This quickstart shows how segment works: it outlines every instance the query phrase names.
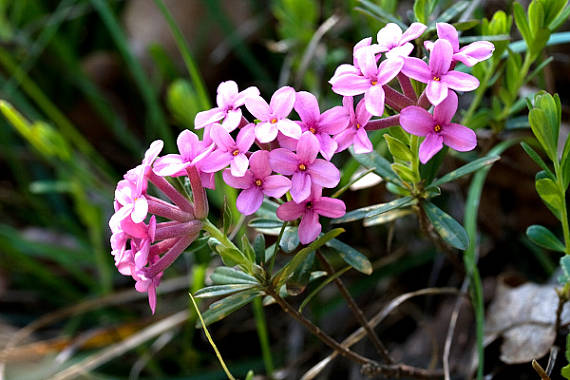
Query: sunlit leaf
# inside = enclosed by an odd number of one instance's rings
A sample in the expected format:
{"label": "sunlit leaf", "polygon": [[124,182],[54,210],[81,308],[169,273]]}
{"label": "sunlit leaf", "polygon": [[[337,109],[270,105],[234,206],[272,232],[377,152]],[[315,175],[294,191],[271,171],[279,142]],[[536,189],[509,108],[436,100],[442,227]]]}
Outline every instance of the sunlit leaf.
{"label": "sunlit leaf", "polygon": [[229,284],[225,285],[218,285],[210,286],[200,289],[193,295],[197,298],[205,298],[214,297],[231,294],[245,290],[250,289],[257,285],[251,284]]}
{"label": "sunlit leaf", "polygon": [[463,226],[457,222],[457,221],[430,202],[423,202],[422,206],[434,228],[443,240],[451,246],[464,251],[469,245],[469,238]]}
{"label": "sunlit leaf", "polygon": [[332,248],[339,253],[339,254],[344,261],[355,269],[362,273],[367,274],[371,274],[373,270],[371,262],[369,261],[367,257],[349,245],[342,242],[336,239],[332,239],[326,243],[326,246]]}
{"label": "sunlit leaf", "polygon": [[217,267],[214,271],[210,277],[213,283],[218,285],[235,284],[249,284],[258,285],[259,283],[256,278],[240,270],[228,267]]}

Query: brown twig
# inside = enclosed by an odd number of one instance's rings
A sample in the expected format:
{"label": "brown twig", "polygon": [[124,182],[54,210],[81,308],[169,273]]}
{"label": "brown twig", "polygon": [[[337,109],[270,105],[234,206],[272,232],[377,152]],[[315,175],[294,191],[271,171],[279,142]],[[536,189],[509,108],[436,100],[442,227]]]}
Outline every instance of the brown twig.
{"label": "brown twig", "polygon": [[[376,332],[372,329],[363,313],[346,287],[341,279],[338,277],[333,280],[349,307],[360,324],[365,330],[369,338],[370,339],[379,355],[383,358],[386,363],[393,364],[394,362],[390,355],[388,350],[380,340]],[[320,251],[317,250],[316,253],[318,258],[326,271],[331,276],[335,274],[335,270]]]}
{"label": "brown twig", "polygon": [[[449,362],[449,357],[455,329],[457,321],[459,314],[461,304],[463,300],[462,298],[458,298],[455,305],[451,316],[448,330],[447,335],[444,346],[443,359],[443,367],[445,378],[445,380],[451,380]],[[461,292],[465,293],[469,286],[469,277],[466,277],[463,283],[461,288]]]}

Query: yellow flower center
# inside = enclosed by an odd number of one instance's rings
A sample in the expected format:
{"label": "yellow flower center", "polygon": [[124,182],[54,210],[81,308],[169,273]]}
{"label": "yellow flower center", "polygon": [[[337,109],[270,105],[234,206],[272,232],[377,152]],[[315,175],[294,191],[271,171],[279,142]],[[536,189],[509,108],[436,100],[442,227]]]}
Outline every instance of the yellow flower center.
{"label": "yellow flower center", "polygon": [[307,209],[311,209],[313,206],[311,202],[307,202],[306,207]]}
{"label": "yellow flower center", "polygon": [[240,153],[238,149],[237,149],[233,151],[232,154],[234,156],[236,156]]}
{"label": "yellow flower center", "polygon": [[360,129],[361,127],[361,126],[358,122],[356,125],[356,129]]}
{"label": "yellow flower center", "polygon": [[370,83],[372,84],[370,85],[374,85],[372,86],[377,85],[378,82],[374,80],[373,79]]}
{"label": "yellow flower center", "polygon": [[278,119],[277,121],[277,118],[272,118],[270,121],[271,124],[273,124],[277,123]]}
{"label": "yellow flower center", "polygon": [[255,181],[255,185],[259,187],[262,185],[262,180],[260,179],[256,179]]}
{"label": "yellow flower center", "polygon": [[436,124],[434,127],[434,131],[436,132],[440,132],[442,128],[441,127],[439,124]]}
{"label": "yellow flower center", "polygon": [[305,165],[301,163],[302,164],[299,164],[298,168],[300,169],[298,170],[305,171],[307,169]]}
{"label": "yellow flower center", "polygon": [[435,81],[440,81],[440,77],[436,76],[434,76],[433,79]]}
{"label": "yellow flower center", "polygon": [[309,127],[309,131],[314,134],[316,134],[316,132],[315,128],[311,127],[310,129]]}

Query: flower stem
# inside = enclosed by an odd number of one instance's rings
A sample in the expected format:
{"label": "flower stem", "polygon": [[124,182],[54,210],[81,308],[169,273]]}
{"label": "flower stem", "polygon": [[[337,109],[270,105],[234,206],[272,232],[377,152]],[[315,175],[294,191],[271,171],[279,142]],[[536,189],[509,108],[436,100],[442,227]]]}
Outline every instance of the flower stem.
{"label": "flower stem", "polygon": [[193,219],[193,214],[180,210],[179,208],[169,203],[157,198],[147,195],[148,207],[149,213],[169,219],[181,222],[185,222]]}
{"label": "flower stem", "polygon": [[274,369],[271,351],[269,341],[269,337],[265,315],[262,302],[259,297],[254,299],[253,304],[253,310],[256,322],[256,326],[261,348],[263,360],[267,377],[272,380],[273,374]]}
{"label": "flower stem", "polygon": [[200,175],[197,168],[193,165],[186,167],[186,169],[192,190],[194,201],[195,214],[198,219],[203,219],[207,217],[208,213],[208,203],[206,193],[201,181]]}
{"label": "flower stem", "polygon": [[369,121],[364,128],[368,131],[374,130],[378,130],[394,126],[399,125],[399,120],[400,114],[395,115],[384,118]]}
{"label": "flower stem", "polygon": [[241,251],[223,232],[219,229],[208,219],[204,219],[203,222],[202,229],[209,233],[211,237],[212,237],[219,241],[224,247],[234,249],[241,252]]}
{"label": "flower stem", "polygon": [[158,188],[171,200],[183,211],[193,214],[194,210],[193,206],[186,197],[181,194],[164,178],[155,174],[152,170],[150,170],[149,179],[154,185]]}
{"label": "flower stem", "polygon": [[560,163],[556,160],[553,160],[554,164],[555,174],[557,178],[557,185],[559,189],[561,196],[562,200],[561,215],[561,220],[563,232],[565,247],[565,253],[570,256],[570,227],[568,218],[568,214],[567,205],[565,201],[565,187],[563,181],[563,173],[561,171]]}
{"label": "flower stem", "polygon": [[404,93],[404,95],[414,101],[414,102],[417,101],[417,95],[412,85],[409,77],[400,72],[397,77],[400,85]]}
{"label": "flower stem", "polygon": [[415,101],[402,94],[391,87],[387,85],[383,85],[382,87],[385,93],[385,103],[392,108],[399,112],[404,108],[411,105],[415,105]]}
{"label": "flower stem", "polygon": [[[336,277],[334,280],[335,284],[356,318],[364,329],[379,355],[383,358],[386,363],[391,364],[395,362],[391,357],[388,350],[380,340],[377,334],[371,327],[363,313],[346,287],[340,278]],[[317,249],[316,253],[319,260],[327,273],[331,276],[335,275],[335,271],[331,264],[327,261],[326,257]]]}
{"label": "flower stem", "polygon": [[171,265],[188,246],[196,239],[199,234],[201,222],[195,221],[195,230],[187,235],[180,238],[158,261],[148,268],[147,277],[152,278],[162,272]]}

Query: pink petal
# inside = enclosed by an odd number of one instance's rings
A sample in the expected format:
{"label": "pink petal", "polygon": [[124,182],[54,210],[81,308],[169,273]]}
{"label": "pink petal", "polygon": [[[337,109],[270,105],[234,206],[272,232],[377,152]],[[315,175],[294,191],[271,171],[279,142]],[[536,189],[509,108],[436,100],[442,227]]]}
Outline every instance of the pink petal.
{"label": "pink petal", "polygon": [[270,108],[273,115],[278,116],[278,118],[285,118],[289,115],[293,108],[295,101],[295,91],[292,87],[284,86],[277,90],[273,95],[270,102]]}
{"label": "pink petal", "polygon": [[151,313],[154,315],[156,308],[157,299],[156,294],[156,288],[153,283],[153,285],[151,286],[149,286],[147,291],[148,295],[149,306],[151,310]]}
{"label": "pink petal", "polygon": [[449,124],[456,112],[458,104],[458,100],[457,96],[454,91],[449,91],[447,97],[439,105],[434,108],[433,120],[441,126],[442,125]]}
{"label": "pink petal", "polygon": [[458,53],[454,54],[453,58],[456,60],[461,62],[470,67],[474,65],[479,62],[483,61],[491,57],[495,48],[491,42],[485,41],[476,41],[460,49]]}
{"label": "pink petal", "polygon": [[451,71],[441,77],[441,82],[445,84],[450,88],[454,90],[461,91],[471,91],[477,89],[479,86],[479,80],[475,77],[469,74],[457,71]]}
{"label": "pink petal", "polygon": [[393,23],[387,23],[386,26],[379,30],[377,34],[377,40],[381,50],[379,51],[384,52],[388,51],[399,44],[399,42],[402,37],[402,30],[397,24]]}
{"label": "pink petal", "polygon": [[378,85],[372,86],[367,90],[364,97],[366,109],[371,114],[377,116],[381,116],[384,111],[385,94],[382,87],[379,83]]}
{"label": "pink petal", "polygon": [[402,68],[401,72],[407,76],[411,78],[419,81],[423,83],[428,83],[433,77],[429,68],[427,64],[423,61],[417,58],[411,57],[406,57],[404,65]]}
{"label": "pink petal", "polygon": [[222,174],[225,183],[230,186],[234,188],[245,189],[249,188],[253,185],[254,179],[251,171],[246,171],[243,177],[237,177],[232,175],[230,169],[226,169]]}
{"label": "pink petal", "polygon": [[209,173],[213,173],[218,171],[228,166],[234,157],[230,152],[219,150],[215,150],[209,155],[207,160],[203,160],[200,164],[200,169],[204,172]]}
{"label": "pink petal", "polygon": [[159,158],[156,160],[153,166],[153,170],[157,175],[162,176],[172,176],[178,173],[186,168],[191,163],[185,161],[180,155],[170,154]]}
{"label": "pink petal", "polygon": [[363,75],[368,78],[375,78],[378,71],[375,55],[373,50],[368,47],[362,47],[354,54],[357,60],[360,69]]}
{"label": "pink petal", "polygon": [[449,41],[442,39],[438,39],[434,44],[433,48],[430,55],[429,66],[432,75],[436,76],[440,76],[448,72],[449,70],[453,54],[453,49]]}
{"label": "pink petal", "polygon": [[354,98],[351,96],[344,96],[342,102],[344,110],[346,111],[350,120],[354,119],[355,115],[354,108]]}
{"label": "pink petal", "polygon": [[234,156],[230,163],[230,167],[232,175],[239,177],[244,176],[246,171],[247,170],[249,165],[249,161],[246,155],[242,153],[240,153],[236,156]]}
{"label": "pink petal", "polygon": [[254,86],[251,86],[242,91],[235,97],[234,102],[234,107],[238,107],[244,105],[246,100],[247,99],[256,97],[260,95],[260,92],[258,88]]}
{"label": "pink petal", "polygon": [[335,134],[339,133],[347,127],[349,122],[349,115],[346,108],[337,106],[325,111],[320,117],[319,122],[319,130],[326,133],[331,134]]}
{"label": "pink petal", "polygon": [[270,112],[271,114],[270,108],[266,101],[260,96],[248,98],[245,101],[245,105],[249,112],[256,118],[263,121],[268,121],[270,117]]}
{"label": "pink petal", "polygon": [[381,63],[378,69],[378,74],[377,79],[379,84],[383,85],[389,82],[401,71],[404,64],[404,59],[400,57],[400,58],[396,57],[391,59],[386,60]]}
{"label": "pink petal", "polygon": [[477,144],[477,138],[475,132],[469,128],[465,126],[458,124],[452,123],[442,127],[441,135],[443,136],[443,143],[448,146],[458,151],[469,151],[475,148]]}
{"label": "pink petal", "polygon": [[414,46],[410,43],[406,43],[401,46],[400,46],[393,48],[385,54],[386,58],[390,59],[394,59],[400,57],[408,57],[413,50]]}
{"label": "pink petal", "polygon": [[354,153],[359,154],[369,153],[373,151],[373,146],[368,136],[366,130],[363,128],[361,128],[356,131],[353,141]]}
{"label": "pink petal", "polygon": [[450,44],[453,52],[458,52],[459,48],[458,34],[456,28],[451,25],[447,23],[437,23],[436,25],[437,33],[439,38],[447,40]]}
{"label": "pink petal", "polygon": [[401,44],[408,42],[417,38],[421,36],[427,28],[424,24],[416,22],[415,22],[410,25],[410,26],[403,34],[399,42]]}
{"label": "pink petal", "polygon": [[320,151],[323,156],[326,160],[330,161],[332,157],[336,151],[338,147],[338,145],[332,137],[327,134],[320,133],[316,136],[319,142],[320,147]]}
{"label": "pink petal", "polygon": [[297,157],[300,162],[306,165],[311,163],[315,160],[320,149],[319,139],[312,133],[306,130],[301,136],[297,144]]}
{"label": "pink petal", "polygon": [[295,122],[288,119],[280,119],[276,124],[277,128],[280,132],[286,136],[296,139],[297,139],[301,136],[302,132],[301,127]]}
{"label": "pink petal", "polygon": [[429,53],[433,48],[434,42],[432,41],[424,41],[424,47]]}
{"label": "pink petal", "polygon": [[322,229],[322,227],[319,222],[319,218],[317,213],[308,211],[302,218],[301,222],[298,229],[299,239],[302,244],[308,244],[314,241],[319,235]]}
{"label": "pink petal", "polygon": [[317,185],[328,188],[333,188],[339,183],[340,179],[340,173],[336,166],[330,162],[322,159],[317,159],[308,167],[307,171],[311,177],[313,182]]}
{"label": "pink petal", "polygon": [[[250,168],[253,175],[256,179],[263,179],[268,176],[272,173],[270,162],[270,152],[264,150],[260,150],[255,152],[250,156],[249,161]],[[296,166],[296,159],[295,164]]]}
{"label": "pink petal", "polygon": [[195,117],[194,123],[195,129],[200,129],[206,126],[219,121],[224,118],[225,114],[222,110],[216,107],[212,109],[205,111],[198,112]]}
{"label": "pink petal", "polygon": [[215,143],[219,150],[226,151],[231,151],[236,148],[236,144],[234,140],[226,130],[221,126],[221,125],[217,124],[212,127],[210,131],[210,135],[212,139]]}
{"label": "pink petal", "polygon": [[261,205],[264,197],[263,193],[260,188],[256,186],[253,186],[240,192],[237,198],[236,203],[237,208],[242,214],[246,215],[250,215],[257,211]]}
{"label": "pink petal", "polygon": [[149,148],[145,153],[143,161],[143,164],[148,165],[152,164],[152,163],[157,157],[162,149],[164,145],[163,141],[161,140],[157,140],[152,142]]}
{"label": "pink petal", "polygon": [[418,106],[408,106],[401,111],[400,116],[400,124],[405,131],[414,135],[421,136],[425,136],[433,132],[434,122],[432,116],[429,112],[422,108]]}
{"label": "pink petal", "polygon": [[292,184],[290,180],[286,177],[278,175],[270,175],[263,179],[262,189],[264,194],[271,197],[279,198],[283,196],[290,189]]}
{"label": "pink petal", "polygon": [[[298,170],[298,166],[299,162],[297,156],[292,152],[284,148],[277,148],[268,153],[270,154],[269,159],[270,165],[273,170],[281,174],[287,175],[291,175]],[[253,167],[253,162],[249,164]]]}
{"label": "pink petal", "polygon": [[147,199],[143,196],[142,196],[135,199],[134,204],[133,210],[131,214],[131,219],[132,219],[134,223],[139,223],[143,221],[146,217],[148,212],[148,204]]}
{"label": "pink petal", "polygon": [[332,78],[328,81],[332,86],[342,75],[346,74],[350,74],[359,75],[361,74],[359,70],[359,69],[352,65],[346,64],[342,64],[337,67],[337,68],[334,73]]}
{"label": "pink petal", "polygon": [[258,140],[262,143],[268,143],[274,140],[277,136],[278,130],[276,125],[269,122],[261,122],[255,126],[255,135]]}
{"label": "pink petal", "polygon": [[420,161],[424,164],[428,162],[436,153],[440,151],[443,146],[443,138],[441,135],[434,133],[429,133],[419,147],[419,155]]}
{"label": "pink petal", "polygon": [[351,145],[353,144],[353,139],[356,134],[354,128],[349,128],[336,135],[334,138],[337,143],[337,148],[336,152],[340,152],[346,149]]}
{"label": "pink petal", "polygon": [[320,112],[318,103],[316,97],[312,94],[305,91],[301,91],[296,94],[296,97],[294,107],[303,122],[308,125],[317,123],[320,116]]}
{"label": "pink petal", "polygon": [[304,172],[298,171],[293,174],[291,181],[291,185],[290,192],[291,196],[295,202],[299,203],[304,201],[310,196],[311,192],[311,184],[312,186],[311,176]]}
{"label": "pink petal", "polygon": [[233,102],[238,93],[238,88],[237,83],[231,80],[229,81],[221,82],[218,86],[217,91],[217,95],[216,99],[217,105],[221,108],[225,108],[229,106],[233,106]]}
{"label": "pink petal", "polygon": [[192,132],[188,130],[183,130],[179,135],[177,139],[177,146],[181,155],[186,159],[190,160],[193,158],[195,149],[200,143],[198,136]]}
{"label": "pink petal", "polygon": [[338,218],[343,216],[346,212],[346,207],[343,201],[337,199],[326,197],[322,197],[313,201],[313,208],[315,212],[323,216],[331,218]]}
{"label": "pink petal", "polygon": [[305,204],[298,204],[292,201],[288,201],[278,207],[276,213],[279,219],[286,221],[291,221],[295,220],[304,215],[305,211]]}
{"label": "pink petal", "polygon": [[235,110],[228,110],[227,114],[222,123],[223,128],[227,131],[230,132],[236,129],[239,125],[242,119],[242,112],[239,108]]}
{"label": "pink petal", "polygon": [[433,80],[429,81],[425,91],[426,91],[426,95],[431,104],[436,106],[442,102],[448,95],[448,86],[443,81],[444,76],[441,81],[437,81]]}
{"label": "pink petal", "polygon": [[277,140],[280,147],[287,149],[291,151],[295,151],[298,141],[298,139],[293,138],[286,136],[281,133],[278,133],[278,135]]}
{"label": "pink petal", "polygon": [[355,114],[356,112],[356,122],[360,124],[361,127],[364,127],[369,121],[373,115],[366,109],[365,103],[365,99],[363,99],[357,104]]}
{"label": "pink petal", "polygon": [[340,95],[347,96],[354,96],[359,95],[365,92],[371,85],[370,80],[362,76],[353,74],[345,74],[338,78],[332,85],[332,90],[336,93]]}
{"label": "pink petal", "polygon": [[255,140],[255,129],[253,123],[242,128],[238,134],[236,139],[236,143],[237,147],[241,152],[245,152],[249,151]]}

